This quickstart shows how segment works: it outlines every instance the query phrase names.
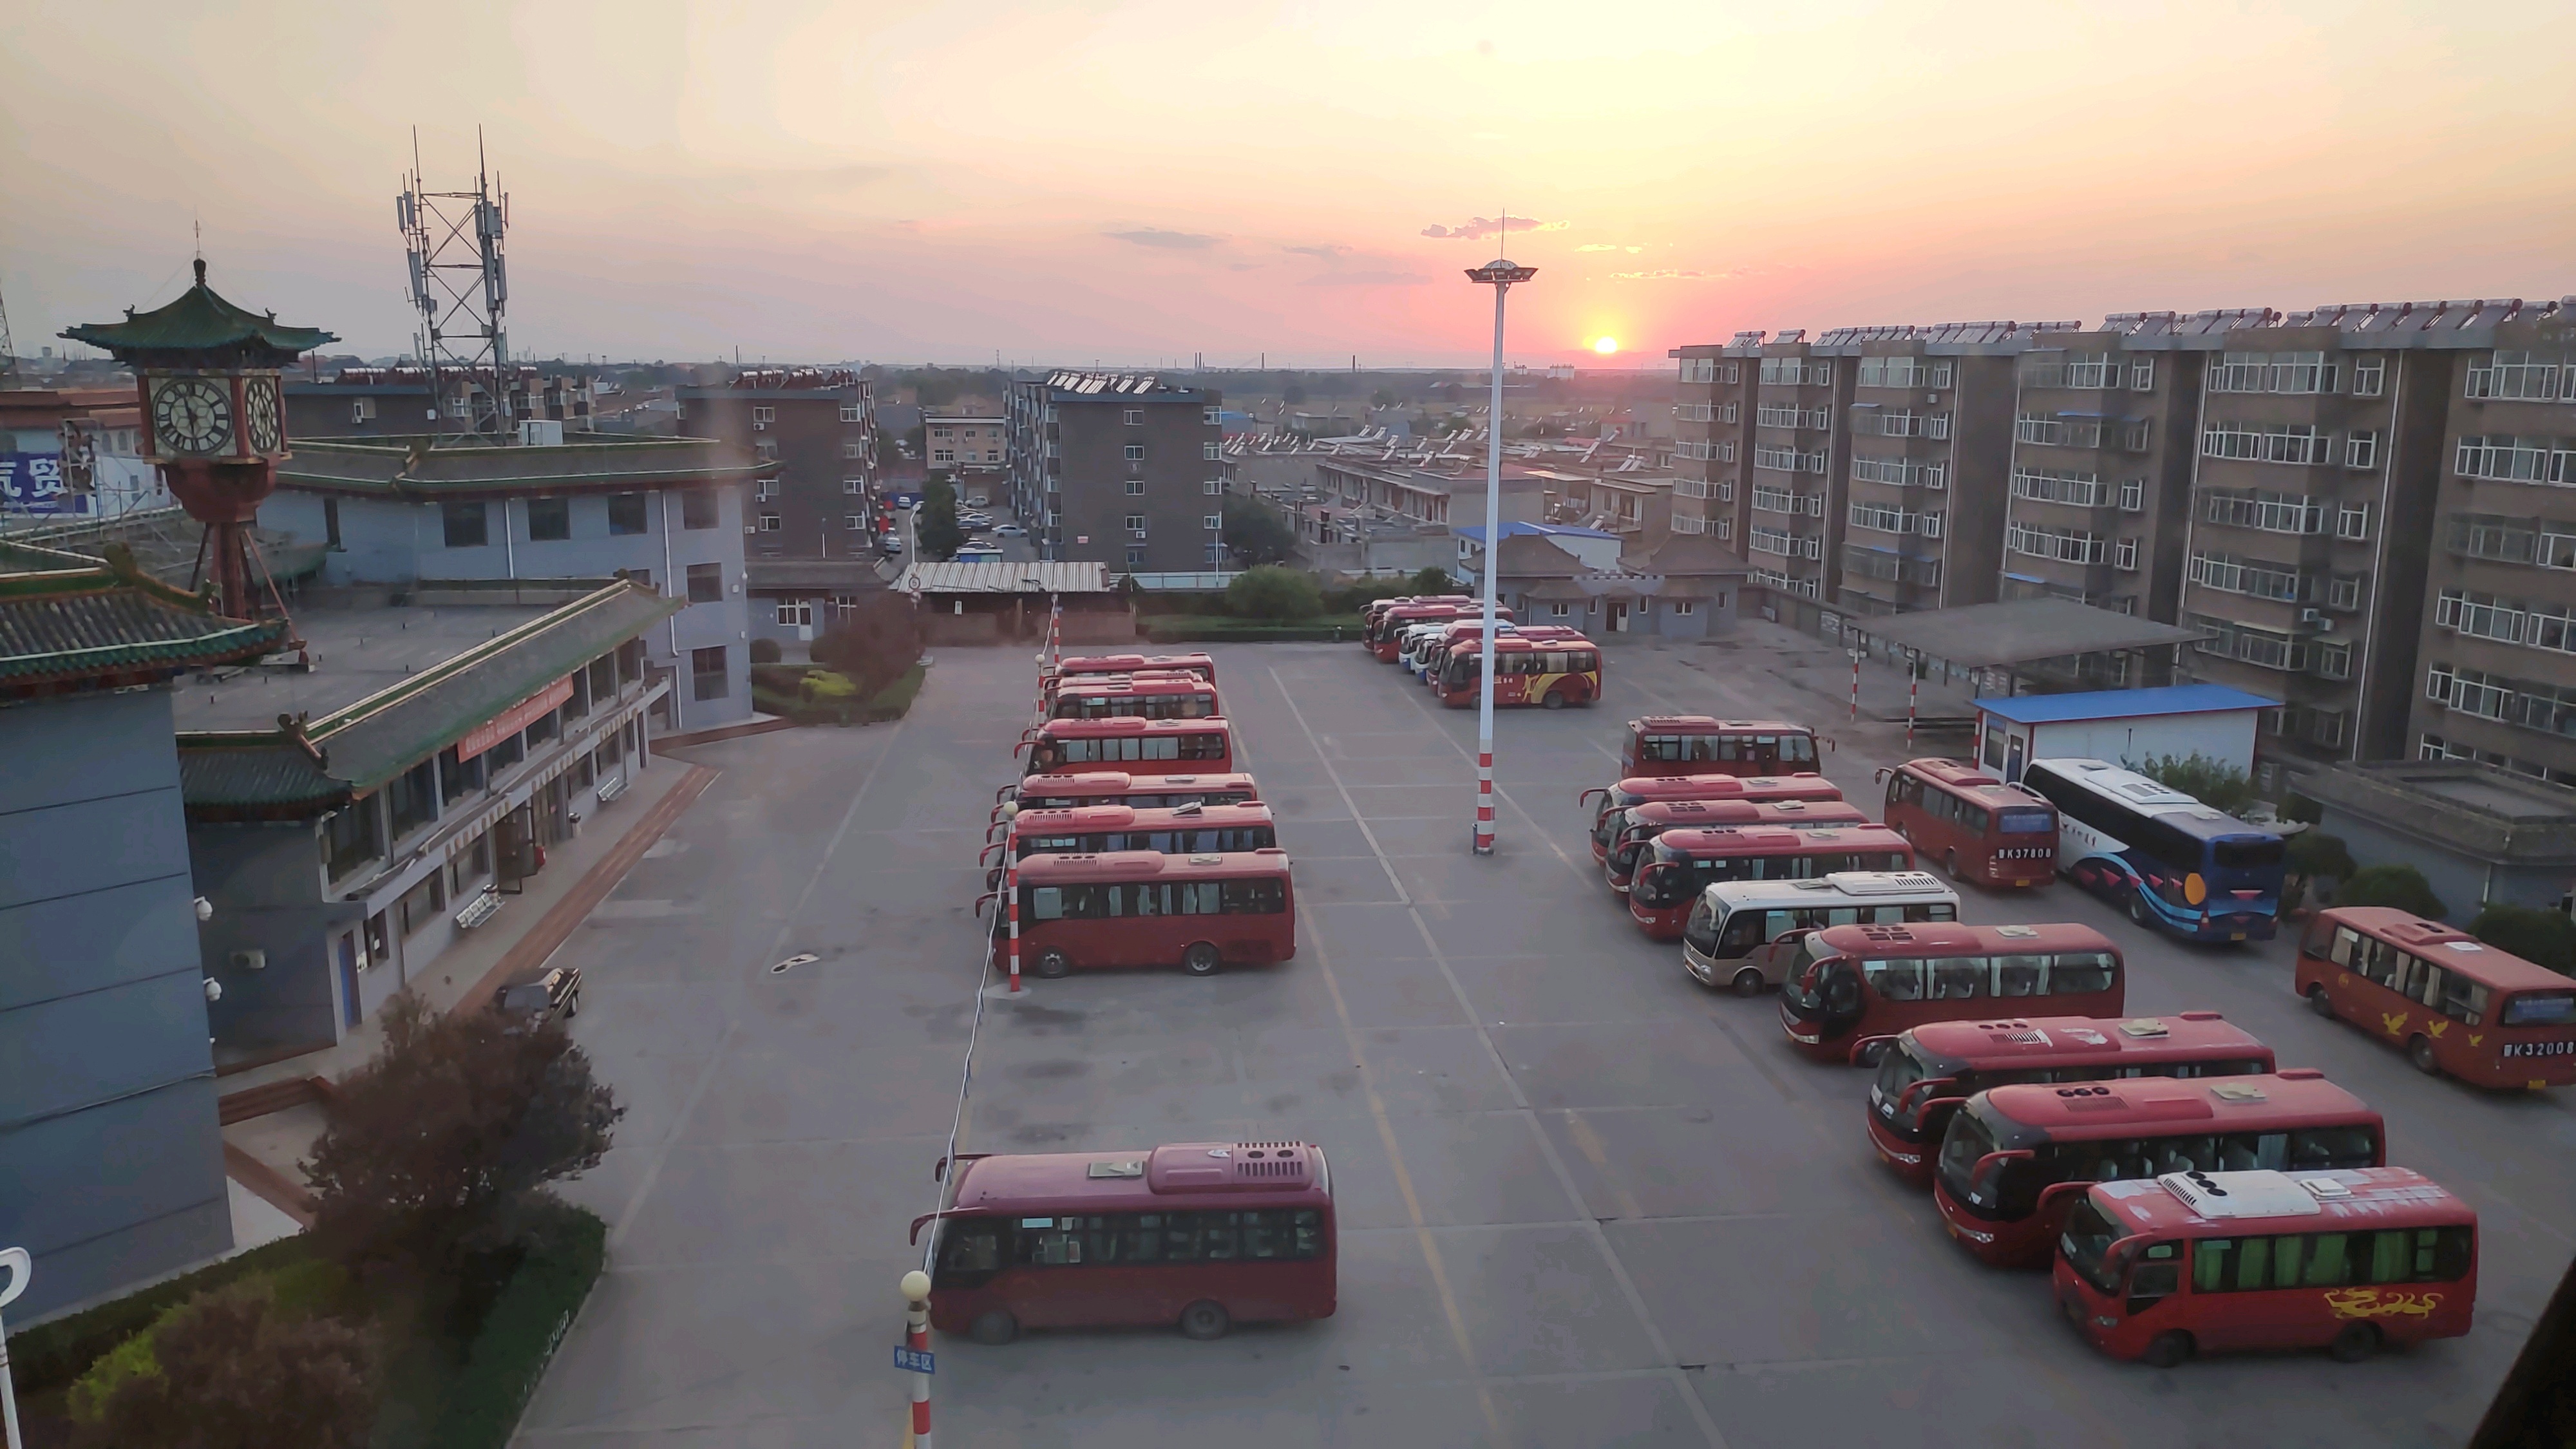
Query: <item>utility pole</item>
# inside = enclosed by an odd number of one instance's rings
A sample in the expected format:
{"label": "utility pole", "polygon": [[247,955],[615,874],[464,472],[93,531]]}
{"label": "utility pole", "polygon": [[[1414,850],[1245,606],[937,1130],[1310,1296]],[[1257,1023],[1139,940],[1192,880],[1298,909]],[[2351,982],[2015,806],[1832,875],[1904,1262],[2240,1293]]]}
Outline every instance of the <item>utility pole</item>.
{"label": "utility pole", "polygon": [[1482,267],[1465,272],[1471,282],[1495,287],[1493,370],[1491,376],[1491,423],[1488,434],[1485,554],[1481,582],[1481,627],[1478,743],[1478,800],[1472,851],[1479,856],[1493,854],[1495,834],[1493,806],[1493,718],[1496,660],[1496,580],[1499,560],[1500,428],[1503,406],[1503,354],[1505,334],[1505,300],[1510,286],[1533,279],[1536,268],[1520,266],[1500,257]]}

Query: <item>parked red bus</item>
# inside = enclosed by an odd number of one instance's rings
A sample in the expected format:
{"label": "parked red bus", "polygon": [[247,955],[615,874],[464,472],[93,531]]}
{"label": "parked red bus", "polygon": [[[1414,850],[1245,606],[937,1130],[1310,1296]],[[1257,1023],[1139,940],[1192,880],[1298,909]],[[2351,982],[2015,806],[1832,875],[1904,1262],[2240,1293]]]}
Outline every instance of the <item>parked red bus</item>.
{"label": "parked red bus", "polygon": [[1651,940],[1680,941],[1687,916],[1708,885],[1718,881],[1800,879],[1847,871],[1874,872],[1910,870],[1914,858],[1902,837],[1880,825],[1805,829],[1738,827],[1668,831],[1656,838],[1640,856],[1628,895],[1629,916]]}
{"label": "parked red bus", "polygon": [[1096,771],[1080,773],[1033,775],[999,790],[991,818],[996,822],[1008,820],[1021,810],[1066,809],[1097,805],[1125,805],[1140,809],[1169,808],[1192,804],[1223,805],[1259,799],[1258,785],[1251,775],[1244,773],[1136,775],[1123,771]]}
{"label": "parked red bus", "polygon": [[1777,777],[1741,777],[1712,775],[1623,778],[1614,787],[1587,789],[1578,796],[1579,805],[1598,799],[1592,824],[1592,849],[1597,864],[1605,861],[1620,813],[1640,805],[1656,801],[1711,800],[1840,802],[1843,797],[1840,789],[1822,776],[1810,773]]}
{"label": "parked red bus", "polygon": [[1087,676],[1128,675],[1146,672],[1177,672],[1194,674],[1212,684],[1216,682],[1216,667],[1212,657],[1204,651],[1184,654],[1166,655],[1122,654],[1102,656],[1074,656],[1064,658],[1050,674],[1050,689],[1064,681]]}
{"label": "parked red bus", "polygon": [[[1367,628],[1376,632],[1368,641],[1373,654],[1382,662],[1395,662],[1399,637],[1406,626],[1419,623],[1474,619],[1481,623],[1481,605],[1471,600],[1458,602],[1412,603],[1388,609],[1369,622]],[[1499,622],[1512,622],[1513,614],[1509,608],[1498,607],[1495,616]]]}
{"label": "parked red bus", "polygon": [[2073,1206],[2058,1244],[2052,1280],[2061,1311],[2086,1339],[2107,1355],[2169,1369],[2203,1351],[2324,1348],[2337,1362],[2360,1362],[2386,1346],[2468,1334],[2476,1298],[2477,1222],[2469,1205],[2414,1170],[2380,1167],[2291,1175],[2275,1171],[2195,1172],[2090,1186]]}
{"label": "parked red bus", "polygon": [[[1061,809],[1020,810],[1010,819],[1005,839],[987,845],[979,855],[979,863],[996,860],[1003,863],[1043,854],[1093,854],[1144,849],[1169,854],[1241,853],[1277,847],[1275,816],[1268,805],[1249,802],[1229,805],[1185,804],[1177,807],[1141,809],[1125,805],[1100,805]],[[999,886],[1001,864],[994,864],[987,877],[987,889]]]}
{"label": "parked red bus", "polygon": [[2167,1018],[2107,1019],[2043,1016],[1928,1023],[1899,1033],[1881,1059],[1865,1115],[1872,1144],[1882,1161],[1915,1187],[1930,1185],[1933,1155],[1952,1111],[1980,1090],[2016,1083],[2059,1084],[2152,1077],[2190,1078],[2271,1073],[2277,1065],[2272,1049],[2212,1011],[2186,1011]]}
{"label": "parked red bus", "polygon": [[1612,825],[1613,835],[1603,862],[1606,882],[1614,892],[1626,893],[1637,863],[1652,840],[1670,830],[1727,828],[1752,826],[1791,829],[1873,825],[1862,809],[1841,801],[1751,801],[1740,799],[1653,801],[1625,810]]}
{"label": "parked red bus", "polygon": [[1222,713],[1214,685],[1194,675],[1176,672],[1076,677],[1065,681],[1055,690],[1048,713],[1055,718],[1105,718],[1128,717],[1166,719],[1214,717]]}
{"label": "parked red bus", "polygon": [[1907,836],[1926,859],[1939,862],[1954,879],[2006,886],[2043,886],[2056,879],[2057,815],[2055,807],[2037,794],[1998,781],[1965,761],[1926,758],[1877,772],[1886,782],[1884,820]]}
{"label": "parked red bus", "polygon": [[1622,776],[1662,776],[1707,774],[1767,776],[1813,770],[1817,762],[1817,741],[1809,727],[1777,720],[1727,720],[1697,715],[1644,716],[1627,722],[1620,758]]}
{"label": "parked red bus", "polygon": [[2576,1083],[2576,981],[2477,941],[2463,931],[2392,908],[2352,907],[2321,910],[2301,942],[2293,985],[2320,1016],[2340,1016],[2402,1048],[2416,1068],[2484,1087],[2537,1089]]}
{"label": "parked red bus", "polygon": [[2313,1069],[2288,1069],[2270,1075],[2066,1086],[2028,1084],[1997,1087],[1974,1095],[1949,1118],[1936,1161],[1934,1197],[1948,1231],[1973,1255],[1999,1267],[2042,1267],[2074,1201],[2094,1182],[2150,1179],[2170,1173],[2273,1169],[2299,1174],[2385,1165],[2385,1129],[2379,1114]]}
{"label": "parked red bus", "polygon": [[1006,1344],[1027,1329],[1169,1325],[1196,1339],[1220,1338],[1233,1323],[1299,1321],[1332,1316],[1337,1306],[1337,1236],[1329,1167],[1322,1151],[1309,1143],[1271,1142],[1165,1144],[1148,1151],[1015,1155],[959,1154],[954,1161],[954,1206],[913,1221],[912,1240],[934,1219],[938,1225],[930,1304],[932,1326],[986,1344]]}
{"label": "parked red bus", "polygon": [[[1588,707],[1600,698],[1603,686],[1602,656],[1597,646],[1584,638],[1532,640],[1517,634],[1498,636],[1494,642],[1496,676],[1494,693],[1496,706],[1536,705],[1554,710],[1569,704]],[[1483,642],[1481,638],[1452,645],[1441,673],[1438,697],[1449,708],[1473,707],[1479,704]]]}
{"label": "parked red bus", "polygon": [[1232,854],[1166,854],[1149,850],[1032,856],[1020,862],[1018,874],[1020,950],[1038,977],[1057,978],[1074,969],[1179,965],[1192,975],[1208,976],[1227,964],[1270,964],[1294,958],[1295,951],[1294,895],[1287,854],[1275,848]]}
{"label": "parked red bus", "polygon": [[1048,719],[1022,745],[1028,750],[1027,775],[1077,771],[1092,766],[1114,766],[1133,774],[1230,772],[1233,763],[1230,725],[1220,716],[1196,719],[1158,720],[1134,718],[1080,719]]}
{"label": "parked red bus", "polygon": [[1979,926],[1944,924],[1872,925],[1830,927],[1806,937],[1807,962],[1785,978],[1780,1011],[1784,1031],[1797,1049],[1815,1058],[1877,1066],[1899,1033],[1933,1021],[1990,1019],[2002,1001],[2044,1007],[2053,1015],[2115,1016],[2125,1008],[2124,969],[2119,951],[2095,929],[2077,924]]}

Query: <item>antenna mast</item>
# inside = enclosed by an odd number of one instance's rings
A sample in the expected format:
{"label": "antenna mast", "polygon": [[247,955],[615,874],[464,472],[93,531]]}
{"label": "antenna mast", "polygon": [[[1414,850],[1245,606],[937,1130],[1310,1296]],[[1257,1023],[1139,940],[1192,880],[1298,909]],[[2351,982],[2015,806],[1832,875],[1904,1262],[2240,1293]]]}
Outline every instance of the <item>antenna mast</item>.
{"label": "antenna mast", "polygon": [[473,191],[430,191],[422,178],[415,127],[413,163],[397,201],[397,226],[405,238],[410,296],[419,317],[415,350],[430,379],[434,431],[444,428],[447,378],[463,384],[469,431],[507,434],[514,430],[517,409],[505,329],[507,293],[504,248],[509,208],[486,164],[478,127],[478,167]]}
{"label": "antenna mast", "polygon": [[0,387],[13,386],[18,377],[18,365],[8,323],[5,305],[5,297],[0,297]]}

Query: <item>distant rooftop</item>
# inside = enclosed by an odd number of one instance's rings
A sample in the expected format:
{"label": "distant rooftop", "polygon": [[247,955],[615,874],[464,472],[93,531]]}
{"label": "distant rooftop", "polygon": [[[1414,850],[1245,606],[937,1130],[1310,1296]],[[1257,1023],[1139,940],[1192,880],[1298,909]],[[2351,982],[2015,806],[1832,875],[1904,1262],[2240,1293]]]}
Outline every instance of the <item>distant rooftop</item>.
{"label": "distant rooftop", "polygon": [[1977,709],[2015,723],[2030,724],[2104,720],[2273,708],[2282,702],[2214,683],[2149,688],[1977,699],[1973,702]]}
{"label": "distant rooftop", "polygon": [[912,594],[1097,594],[1111,591],[1105,563],[1034,561],[1021,563],[995,562],[945,562],[917,563],[907,567],[893,587]]}
{"label": "distant rooftop", "polygon": [[2401,834],[2430,840],[2480,859],[2496,862],[2576,863],[2576,790],[2469,761],[2446,760],[2343,764],[2299,776],[2297,791],[2328,806],[2351,812]]}
{"label": "distant rooftop", "polygon": [[1151,373],[1136,374],[1072,371],[1053,372],[1046,380],[1046,385],[1057,398],[1075,401],[1101,401],[1125,398],[1161,401],[1187,401],[1197,397],[1202,390],[1193,384],[1168,383]]}
{"label": "distant rooftop", "polygon": [[[1599,530],[1565,525],[1522,522],[1507,522],[1501,525],[1500,532],[1505,539],[1523,535],[1534,535],[1550,538],[1580,538],[1606,540],[1617,540],[1618,535]],[[1453,526],[1451,533],[1481,543],[1485,537],[1483,524]]]}
{"label": "distant rooftop", "polygon": [[320,492],[429,499],[487,497],[536,491],[560,493],[627,491],[744,481],[777,471],[777,461],[759,459],[737,446],[707,439],[588,433],[560,445],[523,445],[514,440],[471,435],[402,435],[349,439],[298,439],[292,457],[277,469],[279,486]]}
{"label": "distant rooftop", "polygon": [[2171,645],[2205,637],[2205,632],[2053,598],[2033,598],[1895,615],[1848,618],[1848,625],[1873,638],[1914,649],[1924,655],[1967,667],[2002,667],[2084,655]]}

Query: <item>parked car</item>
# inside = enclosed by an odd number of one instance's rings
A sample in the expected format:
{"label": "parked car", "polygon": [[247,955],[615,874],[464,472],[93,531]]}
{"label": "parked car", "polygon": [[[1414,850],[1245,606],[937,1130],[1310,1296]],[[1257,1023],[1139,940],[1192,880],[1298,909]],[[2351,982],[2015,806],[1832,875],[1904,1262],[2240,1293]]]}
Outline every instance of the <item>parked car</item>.
{"label": "parked car", "polygon": [[1027,529],[1015,523],[1006,523],[997,526],[992,530],[997,537],[1021,538],[1027,536]]}
{"label": "parked car", "polygon": [[888,531],[882,538],[879,545],[882,552],[890,555],[903,553],[904,549],[903,543],[899,535]]}
{"label": "parked car", "polygon": [[578,967],[553,967],[541,969],[503,986],[493,998],[493,1008],[511,1020],[513,1028],[534,1029],[559,1014],[568,1020],[578,1013],[582,977]]}

